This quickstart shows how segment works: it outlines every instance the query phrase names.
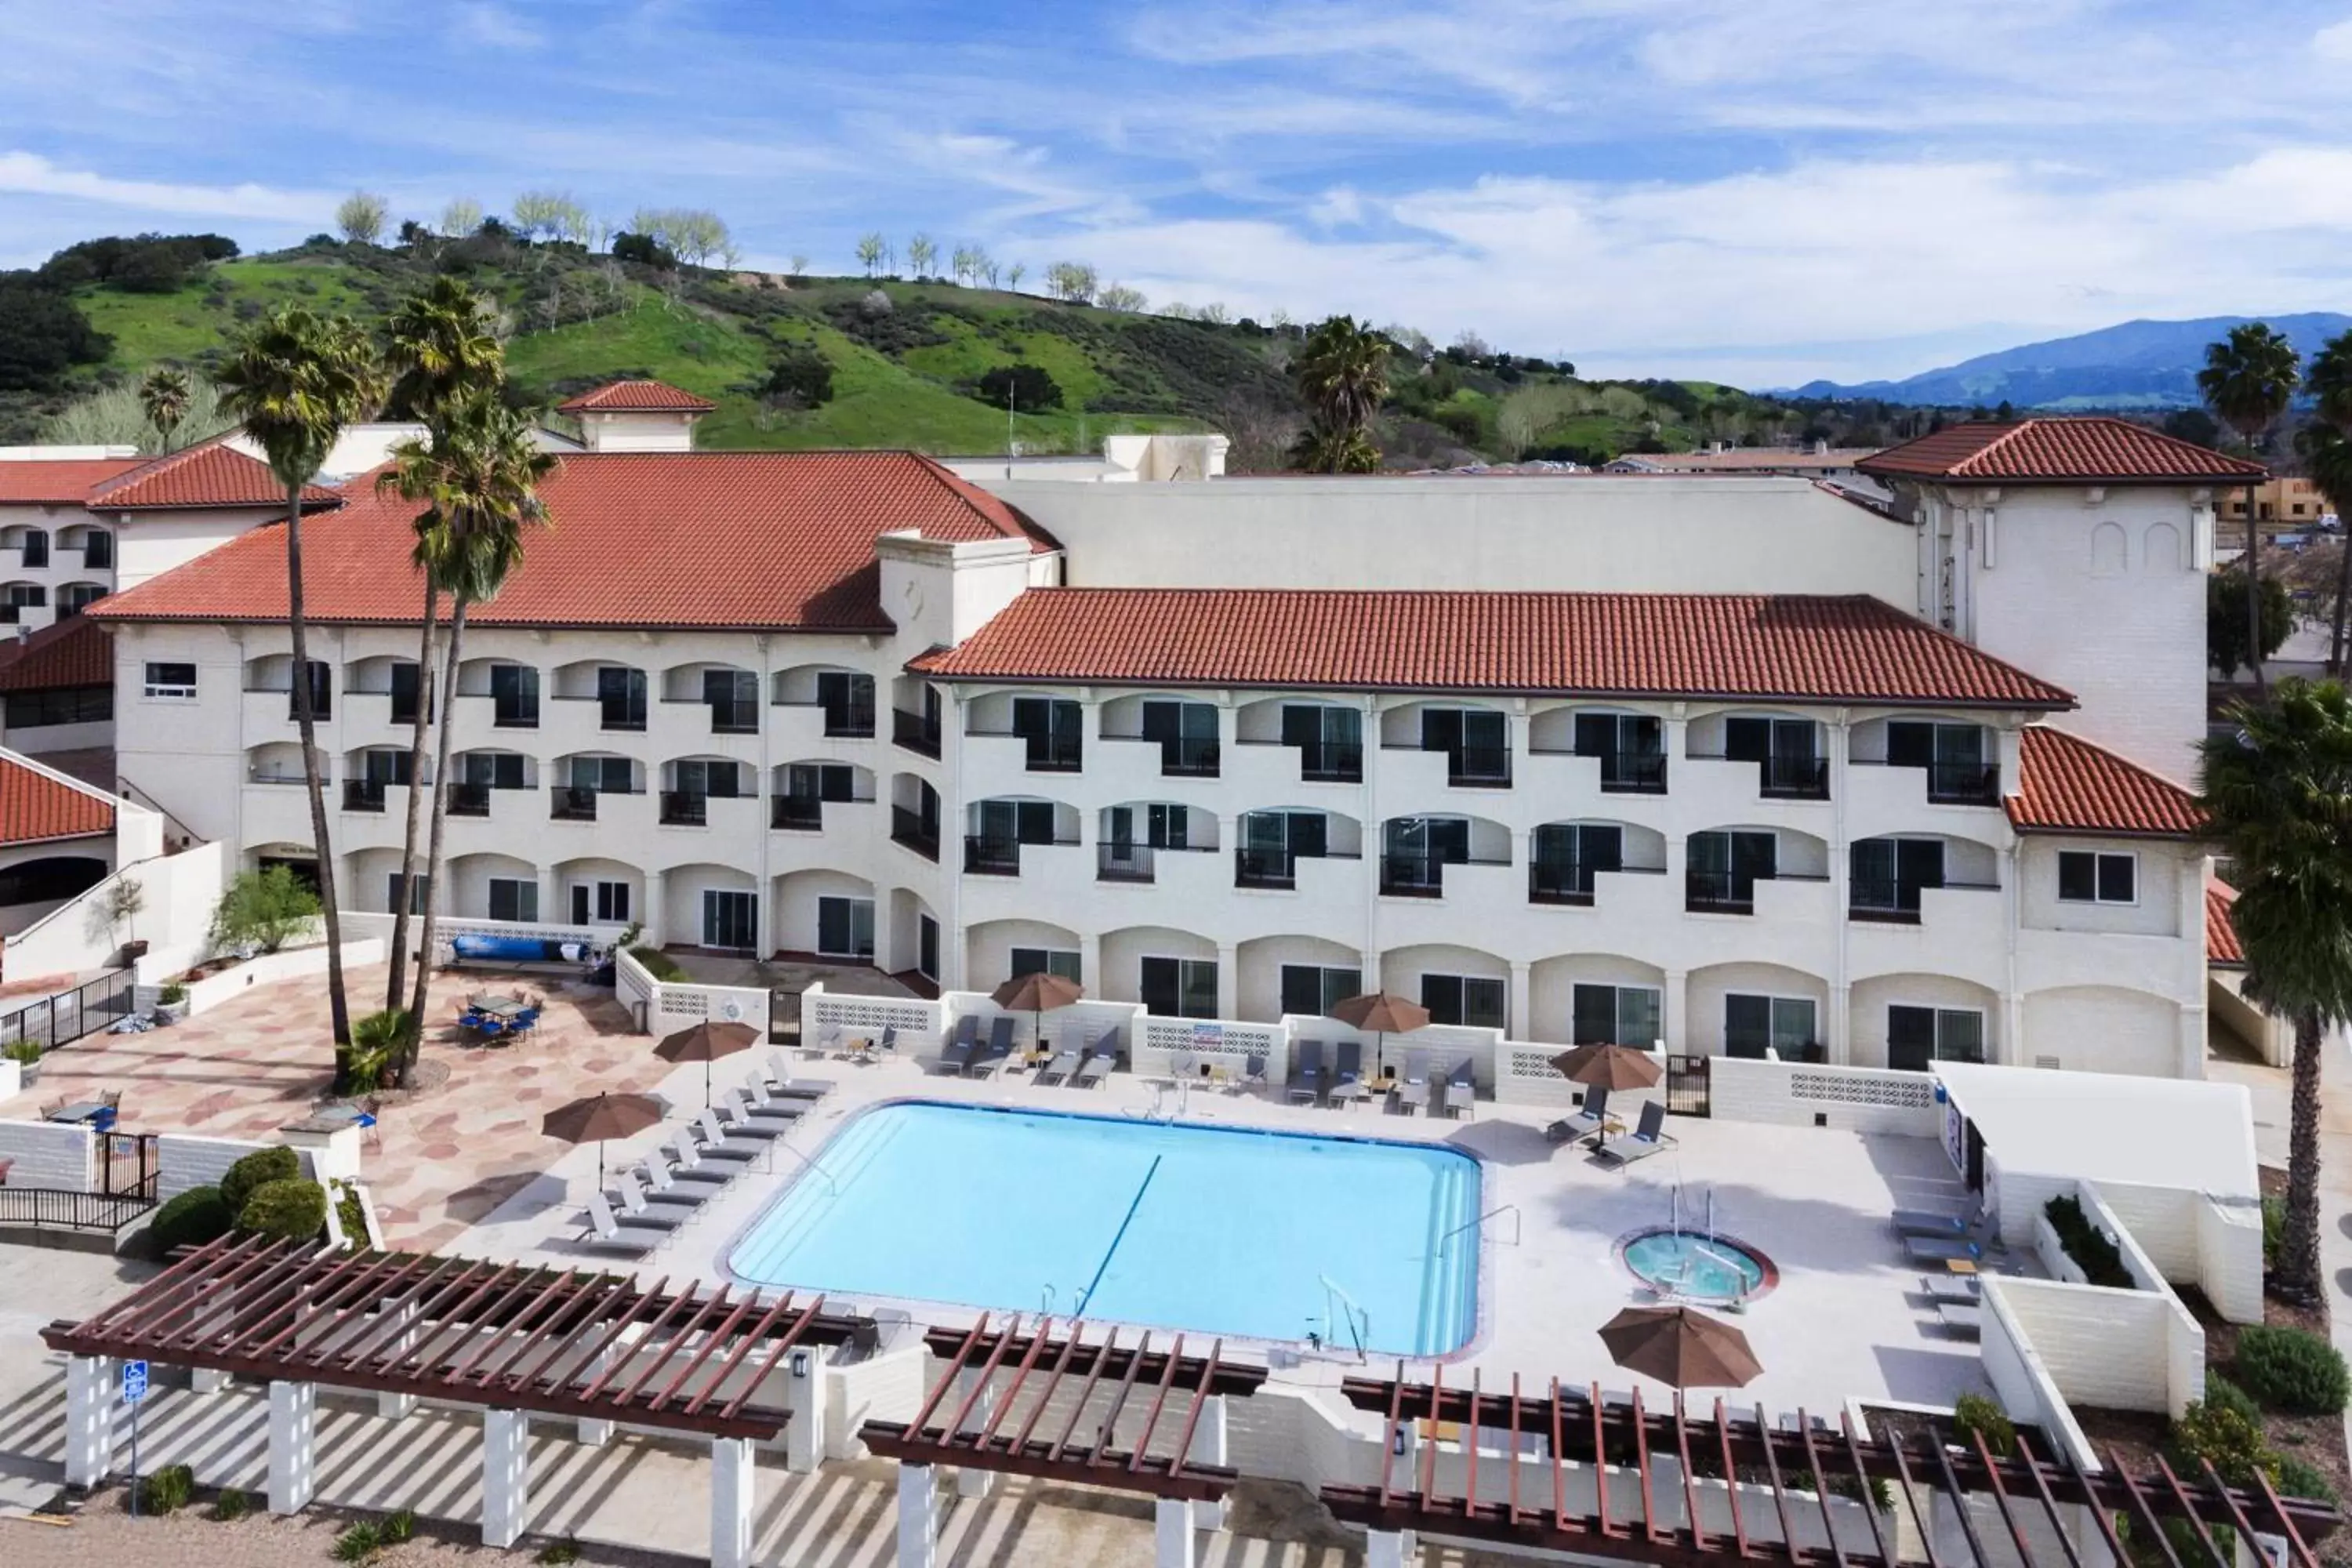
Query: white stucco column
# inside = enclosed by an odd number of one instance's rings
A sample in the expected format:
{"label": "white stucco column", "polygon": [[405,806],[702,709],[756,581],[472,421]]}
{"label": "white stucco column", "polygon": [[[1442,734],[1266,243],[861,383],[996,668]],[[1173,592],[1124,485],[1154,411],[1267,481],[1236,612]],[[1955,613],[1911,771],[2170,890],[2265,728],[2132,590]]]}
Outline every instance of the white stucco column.
{"label": "white stucco column", "polygon": [[938,1568],[938,1495],[934,1472],[930,1466],[900,1464],[898,1485],[898,1568]]}
{"label": "white stucco column", "polygon": [[1197,1540],[1191,1503],[1181,1499],[1158,1499],[1155,1507],[1155,1562],[1158,1568],[1197,1568],[1198,1559]]}
{"label": "white stucco column", "polygon": [[1851,987],[1844,984],[1835,984],[1829,987],[1826,1046],[1830,1063],[1841,1066],[1850,1065],[1852,1058],[1851,1026]]}
{"label": "white stucco column", "polygon": [[753,1541],[755,1474],[752,1442],[747,1438],[713,1437],[710,1444],[710,1561],[713,1568],[749,1568]]}
{"label": "white stucco column", "polygon": [[74,1355],[68,1363],[66,1480],[70,1487],[89,1488],[101,1484],[112,1471],[112,1419],[116,1398],[116,1363],[112,1357]]}
{"label": "white stucco column", "polygon": [[[414,1350],[418,1337],[415,1325],[419,1314],[419,1302],[413,1297],[387,1306],[385,1315],[403,1325],[387,1342],[386,1350],[404,1357]],[[378,1415],[396,1420],[406,1417],[415,1410],[417,1400],[415,1394],[379,1391],[376,1397]]]}
{"label": "white stucco column", "polygon": [[1217,948],[1217,1016],[1222,1019],[1234,1019],[1237,1016],[1238,964],[1236,944],[1220,944]]}
{"label": "white stucco column", "polygon": [[814,1472],[824,1458],[826,1441],[827,1371],[831,1353],[830,1346],[803,1345],[795,1347],[788,1355],[784,1405],[788,1416],[784,1435],[787,1470],[800,1475]]}
{"label": "white stucco column", "polygon": [[1368,1533],[1364,1568],[1403,1568],[1417,1558],[1417,1542],[1411,1532],[1373,1531]]}
{"label": "white stucco column", "polygon": [[[982,1368],[968,1366],[960,1371],[953,1398],[960,1408],[968,1400],[972,1402],[966,1420],[972,1425],[983,1425],[992,1411],[995,1394],[992,1383],[987,1380]],[[960,1497],[981,1499],[992,1495],[997,1489],[999,1477],[993,1472],[970,1466],[957,1470],[956,1491]]]}
{"label": "white stucco column", "polygon": [[1663,1048],[1668,1054],[1686,1054],[1687,972],[1672,969],[1664,971],[1661,998],[1661,1031]]}
{"label": "white stucco column", "polygon": [[526,1531],[530,1512],[528,1434],[528,1414],[519,1410],[488,1409],[484,1412],[482,1536],[485,1546],[501,1550],[513,1545]]}
{"label": "white stucco column", "polygon": [[270,1512],[283,1516],[299,1512],[310,1501],[315,1483],[315,1384],[277,1381],[270,1383],[268,1443],[268,1505]]}
{"label": "white stucco column", "polygon": [[645,906],[642,916],[643,925],[640,940],[646,945],[657,947],[669,938],[666,929],[666,872],[656,869],[647,869],[643,872]]}
{"label": "white stucco column", "polygon": [[[576,1441],[588,1447],[602,1447],[609,1444],[615,1432],[615,1423],[611,1420],[583,1416],[576,1420]],[[608,1346],[586,1360],[577,1375],[584,1384],[592,1384],[610,1372],[615,1358],[614,1347]]]}
{"label": "white stucco column", "polygon": [[[1505,1035],[1506,1039],[1532,1040],[1536,1037],[1531,1012],[1531,965],[1521,961],[1510,963],[1508,1007]],[[1517,863],[1522,865],[1528,864],[1523,853]],[[1521,835],[1522,847],[1526,837]]]}
{"label": "white stucco column", "polygon": [[1101,971],[1100,939],[1098,932],[1089,930],[1081,932],[1079,938],[1080,970],[1080,984],[1087,988],[1089,995],[1098,996],[1104,994],[1104,977]]}
{"label": "white stucco column", "polygon": [[[1193,1463],[1222,1466],[1227,1464],[1227,1400],[1222,1395],[1203,1395],[1200,1414],[1194,1427],[1188,1457]],[[1193,1525],[1198,1529],[1213,1531],[1223,1529],[1228,1512],[1228,1500],[1199,1500],[1192,1505]]]}
{"label": "white stucco column", "polygon": [[190,1373],[191,1393],[202,1395],[215,1394],[226,1388],[232,1380],[230,1373],[216,1369],[205,1368],[192,1368]]}

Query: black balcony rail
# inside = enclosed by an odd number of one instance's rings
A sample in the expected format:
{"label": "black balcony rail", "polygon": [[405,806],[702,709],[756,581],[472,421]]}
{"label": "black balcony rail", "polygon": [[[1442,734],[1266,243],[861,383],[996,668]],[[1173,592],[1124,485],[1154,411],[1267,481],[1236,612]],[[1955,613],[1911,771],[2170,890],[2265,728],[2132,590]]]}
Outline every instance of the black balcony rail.
{"label": "black balcony rail", "polygon": [[1759,763],[1761,795],[1768,798],[1811,800],[1829,799],[1829,763],[1823,757],[1775,756],[1765,757]]}
{"label": "black balcony rail", "polygon": [[937,717],[909,712],[893,708],[892,738],[896,744],[935,760],[940,756],[940,725]]}
{"label": "black balcony rail", "polygon": [[596,820],[598,791],[576,786],[554,786],[551,790],[551,820],[593,821]]}
{"label": "black balcony rail", "polygon": [[643,702],[614,698],[600,698],[600,727],[604,731],[641,732],[646,729],[646,713]]}
{"label": "black balcony rail", "polygon": [[892,836],[893,840],[935,861],[939,858],[940,838],[936,820],[927,821],[922,812],[894,806],[892,812]]}
{"label": "black balcony rail", "polygon": [[0,1187],[0,1225],[33,1228],[111,1233],[148,1215],[156,1206],[152,1197],[111,1195],[79,1191],[23,1187]]}
{"label": "black balcony rail", "polygon": [[1444,859],[1423,855],[1382,855],[1381,864],[1381,892],[1383,896],[1433,898],[1442,897]]}
{"label": "black balcony rail", "polygon": [[665,791],[660,794],[658,821],[662,826],[708,826],[708,795],[701,792]]}
{"label": "black balcony rail", "polygon": [[485,817],[489,815],[491,786],[486,784],[463,783],[452,785],[447,808],[451,815],[473,817]]}
{"label": "black balcony rail", "polygon": [[816,795],[779,793],[772,795],[771,827],[776,829],[815,830],[823,827],[822,800]]}
{"label": "black balcony rail", "polygon": [[964,839],[964,869],[967,874],[1006,876],[1018,876],[1021,868],[1020,841],[986,835],[967,835]]}
{"label": "black balcony rail", "polygon": [[824,734],[830,738],[872,738],[876,731],[877,706],[874,693],[870,689],[862,695],[837,701],[816,703],[824,710]]}
{"label": "black balcony rail", "polygon": [[1537,859],[1528,867],[1528,899],[1531,903],[1555,905],[1589,906],[1594,902],[1596,871],[1605,868],[1593,861]]}
{"label": "black balcony rail", "polygon": [[1156,853],[1154,846],[1130,842],[1105,841],[1098,843],[1097,880],[1148,884],[1156,881]]}
{"label": "black balcony rail", "polygon": [[1687,870],[1686,875],[1686,908],[1687,911],[1750,914],[1754,910],[1753,887],[1756,878],[1737,876],[1727,871]]}
{"label": "black balcony rail", "polygon": [[1219,776],[1221,764],[1221,743],[1214,737],[1175,737],[1160,741],[1162,776],[1213,778]]}
{"label": "black balcony rail", "polygon": [[1937,762],[1927,765],[1927,796],[1930,803],[1996,806],[2000,798],[2000,771],[1997,765]]}
{"label": "black balcony rail", "polygon": [[1466,745],[1448,752],[1448,785],[1454,787],[1507,788],[1511,782],[1510,752],[1507,747],[1472,746]]}
{"label": "black balcony rail", "polygon": [[1889,878],[1852,878],[1849,886],[1849,918],[1857,921],[1916,924],[1920,921],[1920,885]]}
{"label": "black balcony rail", "polygon": [[759,730],[757,705],[750,700],[730,700],[709,702],[712,734],[755,735]]}
{"label": "black balcony rail", "polygon": [[1306,782],[1360,783],[1363,776],[1363,747],[1360,742],[1315,740],[1299,744],[1302,778]]}
{"label": "black balcony rail", "polygon": [[1236,849],[1235,887],[1249,889],[1290,889],[1296,888],[1296,853],[1286,849],[1256,849],[1243,847]]}
{"label": "black balcony rail", "polygon": [[342,806],[345,811],[380,813],[385,810],[386,786],[383,781],[370,779],[351,779],[343,782]]}
{"label": "black balcony rail", "polygon": [[499,697],[493,695],[493,727],[502,729],[537,729],[540,723],[540,706],[536,694],[527,698]]}
{"label": "black balcony rail", "polygon": [[1076,773],[1083,770],[1083,742],[1075,737],[1032,734],[1026,738],[1025,770],[1032,773]]}
{"label": "black balcony rail", "polygon": [[1664,753],[1614,751],[1597,753],[1601,767],[1601,786],[1605,793],[1665,794],[1667,790],[1667,759]]}

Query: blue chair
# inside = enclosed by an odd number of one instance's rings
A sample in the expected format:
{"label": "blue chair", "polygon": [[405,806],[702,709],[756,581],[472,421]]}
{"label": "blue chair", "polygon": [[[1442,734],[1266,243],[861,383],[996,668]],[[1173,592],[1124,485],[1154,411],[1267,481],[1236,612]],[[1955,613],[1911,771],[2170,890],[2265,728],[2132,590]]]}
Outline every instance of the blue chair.
{"label": "blue chair", "polygon": [[506,1032],[504,1025],[493,1017],[485,1016],[478,1019],[475,1026],[486,1037],[496,1038]]}

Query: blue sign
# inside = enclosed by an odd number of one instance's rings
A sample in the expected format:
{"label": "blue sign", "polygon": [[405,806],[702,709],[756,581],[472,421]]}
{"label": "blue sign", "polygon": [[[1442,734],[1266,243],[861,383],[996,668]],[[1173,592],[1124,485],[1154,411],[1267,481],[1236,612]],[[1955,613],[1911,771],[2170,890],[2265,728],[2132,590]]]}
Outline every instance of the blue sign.
{"label": "blue sign", "polygon": [[143,1360],[125,1361],[122,1367],[122,1394],[126,1402],[135,1405],[145,1398],[149,1390],[149,1363]]}

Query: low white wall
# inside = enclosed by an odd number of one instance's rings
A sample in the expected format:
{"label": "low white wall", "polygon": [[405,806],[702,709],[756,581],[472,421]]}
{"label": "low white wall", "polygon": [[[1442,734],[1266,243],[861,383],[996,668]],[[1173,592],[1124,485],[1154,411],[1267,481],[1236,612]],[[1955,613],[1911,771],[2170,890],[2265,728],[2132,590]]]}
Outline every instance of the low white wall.
{"label": "low white wall", "polygon": [[2010,1296],[2011,1287],[2027,1282],[2006,1277],[1985,1276],[1979,1357],[2000,1406],[2014,1419],[2033,1423],[2053,1436],[2083,1469],[2097,1469],[2102,1464],[2074,1417],[2053,1376],[2022,1327]]}
{"label": "low white wall", "polygon": [[708,1021],[743,1024],[766,1039],[770,1027],[771,993],[762,989],[657,981],[632,953],[615,951],[616,997],[644,1032],[662,1036]]}
{"label": "low white wall", "polygon": [[1709,1113],[1716,1118],[1807,1126],[1821,1124],[1857,1132],[1935,1137],[1941,1122],[1931,1077],[1919,1072],[1717,1056],[1709,1058]]}
{"label": "low white wall", "polygon": [[[274,953],[262,953],[220,973],[187,984],[187,1000],[191,1016],[230,1000],[255,985],[326,974],[328,964],[328,948],[323,944],[289,949]],[[370,938],[343,943],[343,965],[346,973],[380,963],[385,961],[385,945],[381,940]]]}
{"label": "low white wall", "polygon": [[[148,983],[187,968],[208,952],[210,921],[224,885],[224,846],[214,842],[196,845],[176,855],[151,857],[123,868],[7,939],[5,970],[12,982],[50,975],[78,975],[105,966],[125,942],[136,938],[149,942],[149,955],[139,963],[139,979]],[[115,883],[124,880],[137,881],[145,895],[146,910],[130,921],[110,925],[101,912]]]}
{"label": "low white wall", "polygon": [[[2047,1373],[2051,1385],[2064,1402],[2178,1415],[2203,1394],[2203,1337],[2193,1320],[2169,1293],[2105,1289],[2064,1281],[1987,1278],[1987,1299],[1998,1293],[2005,1306],[2005,1331],[2021,1354],[2030,1353]],[[1988,1354],[1988,1373],[1994,1371],[1994,1356]]]}
{"label": "low white wall", "polygon": [[35,1121],[0,1121],[0,1161],[9,1162],[6,1185],[86,1193],[93,1189],[96,1134],[89,1126],[58,1124]]}
{"label": "low white wall", "polygon": [[877,1038],[886,1028],[897,1028],[895,1049],[908,1058],[936,1060],[948,1030],[946,1004],[941,1000],[827,992],[820,982],[810,984],[801,994],[801,1038],[803,1046],[814,1048],[835,1030]]}
{"label": "low white wall", "polygon": [[2263,1222],[2260,1205],[2257,1202],[2203,1197],[2197,1210],[2198,1260],[2196,1277],[2207,1299],[2227,1321],[2242,1324],[2262,1323],[2264,1318],[2263,1293]]}
{"label": "low white wall", "polygon": [[[215,1185],[236,1161],[274,1144],[269,1142],[166,1133],[157,1137],[157,1183],[159,1202],[197,1186]],[[316,1179],[319,1173],[310,1150],[295,1150],[303,1174]]]}

